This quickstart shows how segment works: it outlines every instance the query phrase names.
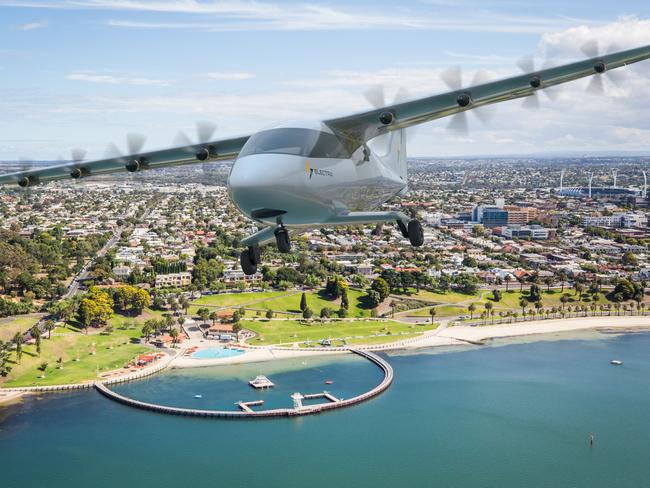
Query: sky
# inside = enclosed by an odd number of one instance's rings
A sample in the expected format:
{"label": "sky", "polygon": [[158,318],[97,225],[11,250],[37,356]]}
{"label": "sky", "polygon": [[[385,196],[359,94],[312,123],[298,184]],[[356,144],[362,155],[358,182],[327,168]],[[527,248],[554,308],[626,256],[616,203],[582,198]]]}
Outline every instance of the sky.
{"label": "sky", "polygon": [[[468,85],[477,70],[484,70],[495,79],[519,73],[518,60],[534,55],[537,67],[583,59],[582,46],[595,38],[603,52],[650,44],[650,1],[526,0],[313,1],[125,0],[0,0],[0,160],[69,158],[71,148],[84,148],[90,158],[102,158],[109,142],[126,150],[125,134],[136,132],[147,136],[146,150],[173,146],[179,129],[194,139],[196,121],[209,121],[219,125],[214,138],[248,134],[282,121],[327,118],[371,109],[363,93],[381,84],[390,100],[401,87],[414,97],[448,91],[439,74],[448,67],[459,66]],[[449,131],[447,118],[425,124],[409,136],[409,156],[497,155],[571,151],[650,151],[650,60],[626,68],[624,80],[606,79],[606,94],[600,97],[586,92],[583,80],[567,84],[552,101],[543,96],[539,111],[523,107],[519,100],[498,104],[490,123],[484,125],[470,113],[470,132],[465,135]]]}

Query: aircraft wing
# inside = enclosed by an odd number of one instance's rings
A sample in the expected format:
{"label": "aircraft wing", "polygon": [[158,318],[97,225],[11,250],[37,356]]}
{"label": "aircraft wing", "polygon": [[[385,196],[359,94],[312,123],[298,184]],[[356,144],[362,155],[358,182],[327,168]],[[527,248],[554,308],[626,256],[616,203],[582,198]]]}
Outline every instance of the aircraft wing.
{"label": "aircraft wing", "polygon": [[147,152],[91,161],[79,161],[4,174],[0,174],[0,185],[15,183],[21,186],[30,186],[43,182],[69,178],[75,179],[84,177],[121,171],[128,171],[133,172],[150,169],[196,163],[206,163],[216,161],[234,159],[248,139],[248,135],[234,138]]}
{"label": "aircraft wing", "polygon": [[394,104],[357,114],[324,121],[328,126],[348,139],[351,149],[355,149],[365,142],[388,131],[405,128],[490,104],[533,95],[537,91],[588,76],[600,76],[607,71],[650,58],[650,44],[642,47],[605,55],[569,64],[537,71],[497,81],[482,84],[407,102]]}

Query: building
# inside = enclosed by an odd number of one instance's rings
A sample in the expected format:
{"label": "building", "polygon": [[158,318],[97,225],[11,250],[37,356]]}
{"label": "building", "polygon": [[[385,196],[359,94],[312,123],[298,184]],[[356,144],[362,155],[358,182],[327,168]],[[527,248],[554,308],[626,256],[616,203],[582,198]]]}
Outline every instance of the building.
{"label": "building", "polygon": [[547,229],[538,225],[525,226],[519,225],[509,225],[502,229],[502,235],[508,239],[517,238],[524,239],[529,238],[533,240],[545,240],[549,238],[549,229]]}
{"label": "building", "polygon": [[508,212],[504,210],[497,207],[487,207],[483,209],[481,223],[487,228],[491,228],[503,226],[508,224]]}
{"label": "building", "polygon": [[182,272],[180,273],[160,274],[156,276],[155,283],[155,288],[178,288],[188,286],[191,284],[192,277],[190,272]]}
{"label": "building", "polygon": [[115,266],[112,270],[113,275],[115,276],[117,280],[122,281],[126,281],[130,275],[132,271],[130,267],[121,265],[117,265],[119,266]]}
{"label": "building", "polygon": [[619,213],[620,214],[593,216],[582,217],[582,225],[585,226],[602,227],[621,228],[646,227],[648,223],[646,215],[631,213],[625,214]]}

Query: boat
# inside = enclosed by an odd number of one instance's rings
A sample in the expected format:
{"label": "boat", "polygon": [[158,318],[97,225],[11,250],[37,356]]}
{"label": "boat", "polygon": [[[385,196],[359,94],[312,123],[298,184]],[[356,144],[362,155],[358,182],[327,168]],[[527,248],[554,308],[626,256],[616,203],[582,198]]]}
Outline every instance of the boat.
{"label": "boat", "polygon": [[266,376],[262,375],[258,375],[254,380],[249,381],[249,385],[257,389],[260,389],[271,388],[275,386]]}
{"label": "boat", "polygon": [[612,360],[611,359],[610,364],[615,365],[621,365],[624,363],[620,360]]}
{"label": "boat", "polygon": [[326,379],[325,384],[329,385],[333,384],[333,380],[327,380]]}
{"label": "boat", "polygon": [[199,394],[195,394],[197,395],[194,395],[194,398],[198,399],[202,399],[203,397],[203,396]]}

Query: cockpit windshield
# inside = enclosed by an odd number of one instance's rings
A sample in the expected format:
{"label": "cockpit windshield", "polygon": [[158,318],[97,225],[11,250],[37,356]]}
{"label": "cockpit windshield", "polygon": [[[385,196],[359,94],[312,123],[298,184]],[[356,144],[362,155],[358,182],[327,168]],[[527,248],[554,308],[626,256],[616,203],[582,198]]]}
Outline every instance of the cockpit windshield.
{"label": "cockpit windshield", "polygon": [[239,158],[250,155],[259,154],[285,154],[316,158],[331,158],[346,159],[352,157],[336,135],[312,129],[296,128],[278,128],[260,132],[251,136],[239,153]]}

